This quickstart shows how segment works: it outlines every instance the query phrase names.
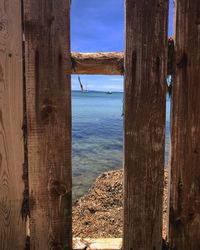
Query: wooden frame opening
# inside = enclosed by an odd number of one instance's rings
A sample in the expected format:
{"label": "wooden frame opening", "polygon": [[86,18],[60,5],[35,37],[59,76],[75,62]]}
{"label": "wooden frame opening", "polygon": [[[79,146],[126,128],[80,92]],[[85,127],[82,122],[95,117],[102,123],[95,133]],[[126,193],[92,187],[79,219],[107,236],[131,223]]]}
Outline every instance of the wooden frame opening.
{"label": "wooden frame opening", "polygon": [[[40,250],[51,249],[72,249],[71,182],[71,82],[70,77],[74,69],[84,72],[88,71],[88,65],[83,67],[77,62],[93,60],[90,55],[71,55],[75,58],[71,61],[70,38],[70,0],[33,0],[1,0],[0,5],[0,78],[1,88],[0,109],[1,113],[0,160],[0,249],[22,249],[27,248]],[[124,71],[125,81],[124,88],[125,92],[124,169],[125,173],[124,184],[124,223],[123,250],[154,249],[162,249],[162,204],[164,160],[165,110],[167,63],[169,72],[168,41],[167,36],[168,0],[125,0],[126,47],[124,57],[124,69],[122,65],[122,55],[107,54],[110,60],[106,60],[106,55],[98,54],[98,63],[90,71],[102,71],[102,60],[106,61],[106,65],[113,65],[104,67],[104,73],[112,74]],[[199,101],[200,95],[200,57],[200,28],[200,7],[199,0],[175,0],[175,28],[174,43],[175,55],[172,60],[174,64],[174,81],[172,89],[171,136],[171,172],[169,226],[169,244],[171,249],[198,249],[200,245],[200,197],[199,193],[200,159],[199,155],[200,127],[199,119],[200,115]],[[26,234],[26,219],[30,214],[30,239]]]}

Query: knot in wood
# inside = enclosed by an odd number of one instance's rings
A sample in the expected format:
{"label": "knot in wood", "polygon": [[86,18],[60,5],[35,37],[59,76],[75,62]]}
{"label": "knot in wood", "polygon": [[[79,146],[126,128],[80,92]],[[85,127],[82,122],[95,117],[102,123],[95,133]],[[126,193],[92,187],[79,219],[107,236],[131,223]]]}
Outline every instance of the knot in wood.
{"label": "knot in wood", "polygon": [[0,21],[0,38],[7,39],[8,37],[8,31],[7,24],[7,20],[3,19],[1,20]]}
{"label": "knot in wood", "polygon": [[61,181],[54,180],[56,181],[53,181],[50,185],[50,193],[53,195],[57,195],[61,196],[60,195],[62,196],[66,194],[67,192],[67,188],[65,184],[60,182]]}
{"label": "knot in wood", "polygon": [[42,107],[41,115],[41,119],[44,121],[46,121],[50,119],[50,118],[54,118],[54,114],[56,109],[55,106],[54,106],[50,104],[44,104]]}

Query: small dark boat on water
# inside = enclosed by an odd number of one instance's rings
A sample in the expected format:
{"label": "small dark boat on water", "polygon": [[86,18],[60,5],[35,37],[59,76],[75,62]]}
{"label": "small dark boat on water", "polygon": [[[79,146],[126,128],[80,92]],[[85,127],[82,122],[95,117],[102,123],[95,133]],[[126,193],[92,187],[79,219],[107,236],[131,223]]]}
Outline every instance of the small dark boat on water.
{"label": "small dark boat on water", "polygon": [[113,92],[110,91],[106,92],[106,94],[113,94],[111,93]]}

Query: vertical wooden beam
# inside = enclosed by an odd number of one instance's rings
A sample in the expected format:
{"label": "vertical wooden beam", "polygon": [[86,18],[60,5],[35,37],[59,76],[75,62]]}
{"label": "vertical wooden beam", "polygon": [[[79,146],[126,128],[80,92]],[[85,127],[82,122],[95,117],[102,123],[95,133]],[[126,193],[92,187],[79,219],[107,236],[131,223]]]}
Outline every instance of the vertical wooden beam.
{"label": "vertical wooden beam", "polygon": [[26,47],[26,88],[28,131],[29,180],[30,210],[30,219],[31,249],[43,250],[48,249],[71,249],[72,245],[71,224],[71,127],[71,82],[70,78],[71,68],[69,12],[70,12],[70,0],[48,0],[44,1],[36,0],[25,0],[24,5],[25,31]]}
{"label": "vertical wooden beam", "polygon": [[200,103],[199,105],[200,97],[200,0],[176,0],[176,7],[175,43],[176,57],[176,67],[175,80],[173,86],[173,98],[172,121],[172,172],[170,212],[170,241],[171,249],[200,249]]}
{"label": "vertical wooden beam", "polygon": [[125,65],[125,148],[124,169],[125,173],[124,186],[124,249],[127,250],[161,249],[162,241],[162,202],[164,170],[165,121],[166,85],[165,81],[167,72],[167,52],[168,0],[142,0],[138,1],[132,0],[126,0],[125,10],[126,12],[126,42]]}
{"label": "vertical wooden beam", "polygon": [[0,3],[0,249],[24,249],[26,236],[25,223],[21,214],[21,210],[23,199],[24,184],[22,179],[23,173],[24,152],[22,127],[23,119],[23,85],[22,62],[22,37],[21,14],[21,1],[17,0],[1,0]]}

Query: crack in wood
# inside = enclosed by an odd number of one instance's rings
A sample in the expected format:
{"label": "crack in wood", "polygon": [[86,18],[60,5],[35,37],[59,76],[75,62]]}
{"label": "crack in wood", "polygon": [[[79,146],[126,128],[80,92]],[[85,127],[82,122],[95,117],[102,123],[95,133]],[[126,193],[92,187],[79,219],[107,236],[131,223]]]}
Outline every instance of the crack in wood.
{"label": "crack in wood", "polygon": [[[22,219],[27,221],[27,217],[29,216],[30,217],[29,198],[29,192],[28,173],[28,154],[27,135],[27,117],[26,98],[26,89],[25,62],[25,41],[22,41],[22,58],[23,76],[23,114],[24,112],[22,128],[23,132],[24,148],[24,157],[23,170],[23,174],[22,178],[24,182],[24,187],[23,198],[22,202],[21,213]],[[23,0],[21,0],[21,8],[22,28],[22,32],[24,35],[24,17]],[[26,240],[26,246],[27,244],[27,238]]]}

